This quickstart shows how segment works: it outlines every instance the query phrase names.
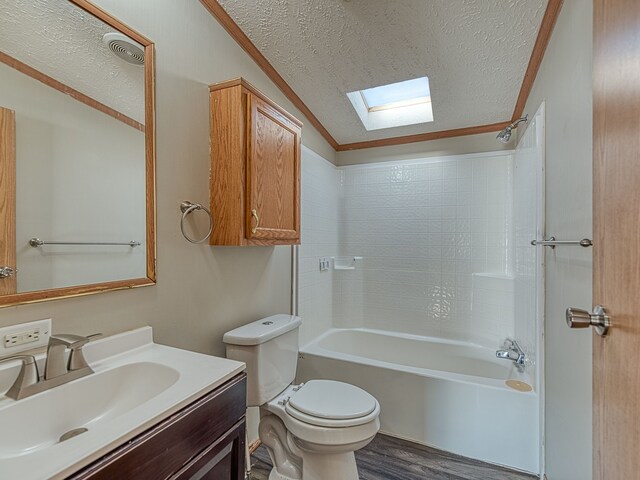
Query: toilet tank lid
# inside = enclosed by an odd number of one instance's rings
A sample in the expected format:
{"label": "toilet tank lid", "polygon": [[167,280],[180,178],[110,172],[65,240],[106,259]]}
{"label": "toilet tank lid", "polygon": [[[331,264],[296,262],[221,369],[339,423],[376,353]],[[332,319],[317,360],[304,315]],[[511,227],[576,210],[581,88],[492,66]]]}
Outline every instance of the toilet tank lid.
{"label": "toilet tank lid", "polygon": [[279,314],[264,318],[237,328],[224,334],[223,341],[225,344],[236,345],[258,345],[286,333],[299,327],[301,323],[301,318],[296,316],[283,314]]}

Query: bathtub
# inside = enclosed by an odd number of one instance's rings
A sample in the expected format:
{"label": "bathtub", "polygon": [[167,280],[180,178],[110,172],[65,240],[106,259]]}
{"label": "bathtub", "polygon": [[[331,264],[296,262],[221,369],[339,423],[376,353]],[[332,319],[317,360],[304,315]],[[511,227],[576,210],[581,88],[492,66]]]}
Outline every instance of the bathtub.
{"label": "bathtub", "polygon": [[539,395],[535,392],[520,392],[507,387],[504,382],[510,378],[519,378],[512,362],[495,358],[495,350],[473,344],[378,330],[358,329],[331,329],[315,340],[300,349],[297,380],[301,382],[316,378],[330,379],[347,382],[361,387],[376,397],[381,405],[381,432],[468,457],[538,474],[540,461],[539,432]]}

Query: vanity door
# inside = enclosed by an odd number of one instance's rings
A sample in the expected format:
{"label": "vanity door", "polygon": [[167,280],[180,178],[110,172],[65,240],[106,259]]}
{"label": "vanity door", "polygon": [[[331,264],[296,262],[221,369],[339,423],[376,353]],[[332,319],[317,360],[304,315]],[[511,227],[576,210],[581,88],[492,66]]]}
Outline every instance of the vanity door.
{"label": "vanity door", "polygon": [[244,460],[245,423],[244,420],[234,428],[207,448],[202,452],[179,472],[169,479],[173,480],[238,480],[244,478]]}

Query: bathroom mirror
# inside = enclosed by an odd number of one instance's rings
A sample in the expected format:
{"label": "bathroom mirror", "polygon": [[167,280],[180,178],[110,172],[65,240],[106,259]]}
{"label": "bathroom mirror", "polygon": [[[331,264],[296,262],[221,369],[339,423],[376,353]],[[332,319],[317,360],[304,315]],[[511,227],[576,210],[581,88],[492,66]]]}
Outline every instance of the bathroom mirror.
{"label": "bathroom mirror", "polygon": [[87,0],[2,0],[0,11],[0,306],[11,305],[155,284],[155,209],[154,44]]}

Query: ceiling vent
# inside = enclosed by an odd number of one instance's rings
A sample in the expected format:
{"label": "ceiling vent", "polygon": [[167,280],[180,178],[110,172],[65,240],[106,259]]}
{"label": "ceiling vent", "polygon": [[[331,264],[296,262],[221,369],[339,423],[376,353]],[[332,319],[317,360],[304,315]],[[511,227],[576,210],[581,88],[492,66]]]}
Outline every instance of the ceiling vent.
{"label": "ceiling vent", "polygon": [[124,34],[113,32],[115,33],[108,33],[103,36],[103,41],[108,47],[111,52],[119,58],[133,65],[142,66],[144,65],[144,51],[142,47]]}

